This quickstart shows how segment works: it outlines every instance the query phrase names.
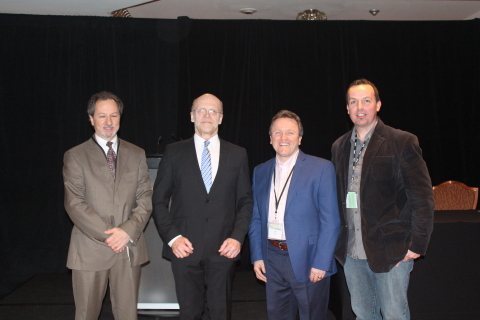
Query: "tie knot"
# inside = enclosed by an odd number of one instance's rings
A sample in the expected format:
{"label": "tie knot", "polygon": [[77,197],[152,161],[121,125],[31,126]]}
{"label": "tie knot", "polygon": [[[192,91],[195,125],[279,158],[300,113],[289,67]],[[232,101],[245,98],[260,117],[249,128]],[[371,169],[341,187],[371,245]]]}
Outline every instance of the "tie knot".
{"label": "tie knot", "polygon": [[110,148],[113,144],[113,142],[109,141],[105,144]]}
{"label": "tie knot", "polygon": [[210,140],[209,142],[208,140],[204,142],[204,147],[208,147],[210,143]]}

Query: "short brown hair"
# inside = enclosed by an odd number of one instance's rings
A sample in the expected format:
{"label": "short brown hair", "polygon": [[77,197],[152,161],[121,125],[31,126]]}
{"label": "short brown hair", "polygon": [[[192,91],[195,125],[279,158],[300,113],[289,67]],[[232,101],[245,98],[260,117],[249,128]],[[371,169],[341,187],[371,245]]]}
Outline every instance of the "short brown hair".
{"label": "short brown hair", "polygon": [[299,136],[303,136],[303,128],[300,117],[298,115],[291,111],[287,110],[280,110],[272,119],[271,124],[269,130],[269,134],[271,137],[273,123],[278,119],[283,118],[287,118],[295,120],[297,122],[299,129]]}
{"label": "short brown hair", "polygon": [[370,85],[373,89],[376,102],[380,101],[379,92],[377,88],[373,83],[366,79],[362,78],[354,81],[351,83],[347,90],[346,97],[346,101],[348,105],[348,98],[349,100],[348,93],[350,88],[355,86],[362,85]]}
{"label": "short brown hair", "polygon": [[123,103],[120,98],[119,98],[114,94],[110,92],[106,91],[102,91],[92,95],[88,102],[87,107],[87,111],[88,115],[93,117],[95,111],[96,103],[99,100],[107,100],[111,99],[115,101],[118,107],[118,109],[121,116],[123,112]]}

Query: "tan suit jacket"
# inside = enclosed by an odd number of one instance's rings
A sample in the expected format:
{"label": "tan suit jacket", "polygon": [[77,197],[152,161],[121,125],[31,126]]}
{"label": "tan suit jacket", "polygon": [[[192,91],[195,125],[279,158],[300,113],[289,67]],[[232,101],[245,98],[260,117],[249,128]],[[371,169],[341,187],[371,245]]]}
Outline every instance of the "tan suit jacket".
{"label": "tan suit jacket", "polygon": [[148,261],[148,256],[143,231],[151,213],[152,208],[151,199],[152,191],[144,150],[119,138],[115,181],[112,176],[103,150],[93,138],[67,151],[64,156],[64,163],[63,172],[65,191],[65,208],[74,225],[71,236],[67,265],[69,269],[88,271],[98,271],[110,269],[119,256],[103,242],[110,236],[103,232],[114,227],[118,227],[124,230],[130,237],[132,241],[128,243],[128,248],[132,267],[140,265]]}

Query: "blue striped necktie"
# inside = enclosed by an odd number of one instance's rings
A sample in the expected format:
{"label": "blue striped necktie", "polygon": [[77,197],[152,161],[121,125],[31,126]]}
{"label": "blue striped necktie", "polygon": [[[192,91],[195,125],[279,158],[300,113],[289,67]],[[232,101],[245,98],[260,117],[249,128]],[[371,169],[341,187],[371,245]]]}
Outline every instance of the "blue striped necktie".
{"label": "blue striped necktie", "polygon": [[204,148],[202,153],[201,168],[201,172],[202,176],[207,192],[208,194],[212,185],[212,175],[211,158],[208,146],[210,143],[210,141],[205,141],[204,144]]}

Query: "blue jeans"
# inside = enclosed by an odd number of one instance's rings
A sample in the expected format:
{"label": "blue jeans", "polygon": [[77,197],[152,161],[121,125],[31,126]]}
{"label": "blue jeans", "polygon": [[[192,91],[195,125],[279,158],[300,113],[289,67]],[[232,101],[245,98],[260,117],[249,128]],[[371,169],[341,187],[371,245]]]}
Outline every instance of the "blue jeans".
{"label": "blue jeans", "polygon": [[350,292],[352,308],[358,320],[410,320],[410,315],[407,295],[410,273],[413,268],[413,259],[406,262],[400,262],[399,266],[386,273],[374,273],[369,266],[367,260],[358,260],[347,257],[344,268],[348,288]]}

